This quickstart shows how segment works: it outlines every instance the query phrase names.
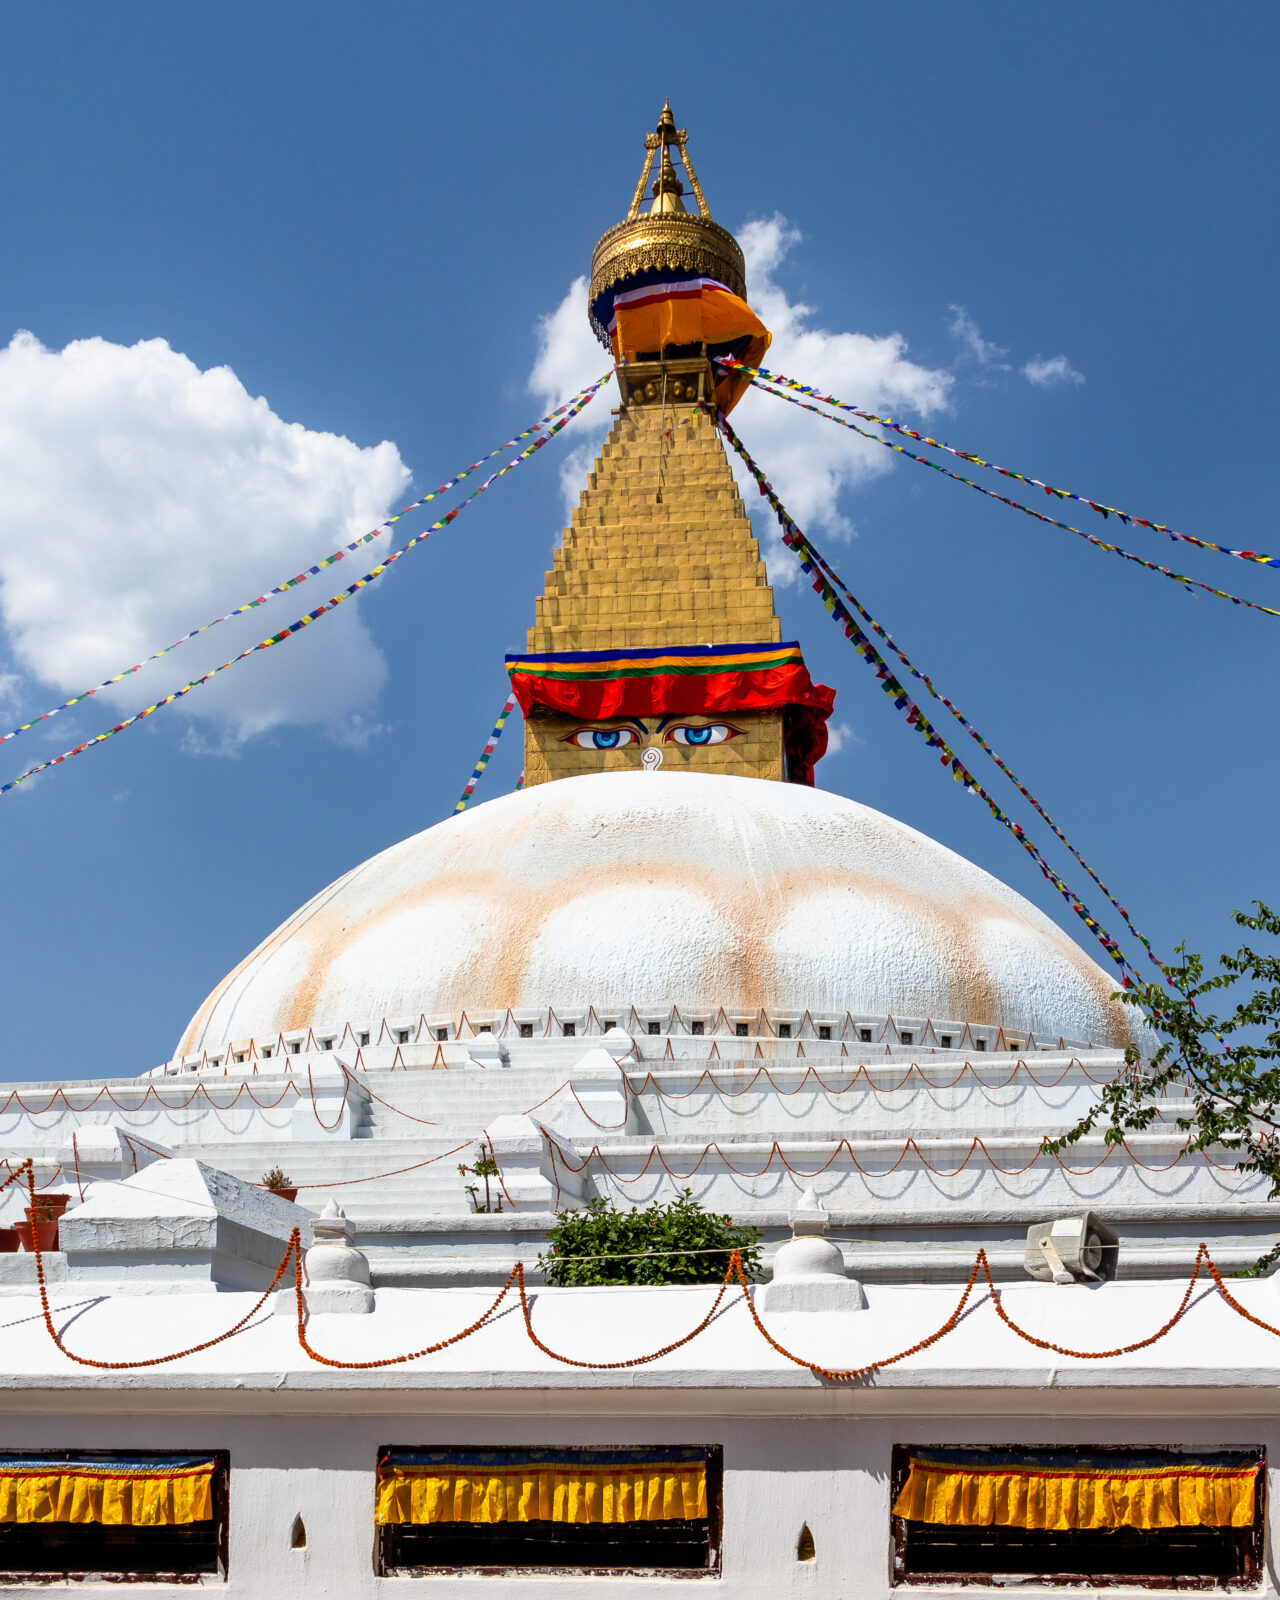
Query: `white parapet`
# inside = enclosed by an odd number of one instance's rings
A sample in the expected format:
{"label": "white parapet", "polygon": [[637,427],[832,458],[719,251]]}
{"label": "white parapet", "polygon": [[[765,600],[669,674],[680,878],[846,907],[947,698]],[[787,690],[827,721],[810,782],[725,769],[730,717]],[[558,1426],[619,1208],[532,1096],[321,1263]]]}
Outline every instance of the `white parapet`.
{"label": "white parapet", "polygon": [[169,1292],[177,1290],[265,1290],[280,1263],[292,1230],[311,1221],[308,1212],[277,1195],[191,1158],[158,1161],[123,1182],[99,1182],[92,1185],[83,1204],[66,1210],[59,1225],[60,1246],[72,1281],[98,1280],[109,1282],[116,1292]]}
{"label": "white parapet", "polygon": [[515,1210],[549,1212],[580,1204],[585,1192],[585,1167],[564,1136],[528,1115],[508,1115],[495,1118],[486,1131],[487,1141],[498,1168],[500,1196]]}

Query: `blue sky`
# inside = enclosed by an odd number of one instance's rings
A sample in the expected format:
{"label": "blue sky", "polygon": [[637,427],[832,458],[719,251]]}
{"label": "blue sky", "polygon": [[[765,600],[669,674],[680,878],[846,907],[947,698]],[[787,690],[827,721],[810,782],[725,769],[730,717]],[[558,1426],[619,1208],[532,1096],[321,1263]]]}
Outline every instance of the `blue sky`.
{"label": "blue sky", "polygon": [[[574,280],[631,196],[644,132],[669,94],[716,218],[754,240],[757,285],[816,374],[986,457],[1225,544],[1278,551],[1270,476],[1276,426],[1275,7],[1154,4],[735,7],[666,14],[599,5],[73,4],[0,14],[0,207],[7,222],[0,291],[0,678],[8,727],[299,569],[522,427],[544,408],[539,394],[591,356],[572,335]],[[563,512],[570,434],[500,484],[351,608],[0,801],[5,865],[1,956],[9,1079],[136,1073],[164,1059],[207,990],[293,908],[348,867],[450,812],[504,697],[503,650],[520,647]],[[1280,775],[1271,707],[1280,621],[1181,590],[909,464],[874,468],[827,426],[762,400],[739,411],[739,431],[854,589],[1022,775],[1159,947],[1221,948],[1231,908],[1276,893],[1272,795]],[[819,768],[819,782],[903,819],[982,864],[1058,916],[1057,900],[1009,838],[912,737],[807,589],[779,583],[783,627],[837,692],[843,747]],[[355,577],[355,558],[266,608],[4,747],[1,780],[112,723]],[[1280,603],[1280,575],[1128,529],[1120,540],[1139,553],[1264,603]],[[518,722],[479,794],[505,792],[520,770]]]}

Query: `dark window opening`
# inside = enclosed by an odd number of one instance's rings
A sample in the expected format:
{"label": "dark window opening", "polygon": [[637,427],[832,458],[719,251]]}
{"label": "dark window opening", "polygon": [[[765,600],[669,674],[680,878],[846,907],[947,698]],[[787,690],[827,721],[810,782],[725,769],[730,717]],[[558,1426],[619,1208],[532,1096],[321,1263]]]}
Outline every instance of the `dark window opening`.
{"label": "dark window opening", "polygon": [[305,1526],[302,1516],[299,1514],[295,1516],[291,1529],[290,1544],[291,1549],[305,1549],[307,1542]]}
{"label": "dark window opening", "polygon": [[396,1042],[400,1045],[404,1045],[410,1043],[410,1031],[407,1029],[400,1029],[396,1031]]}
{"label": "dark window opening", "polygon": [[[91,1522],[0,1522],[0,1585],[23,1584],[27,1580],[43,1581],[102,1579],[114,1582],[187,1581],[198,1575],[226,1576],[227,1561],[227,1486],[228,1458],[226,1452],[209,1452],[199,1459],[217,1463],[210,1483],[212,1516],[196,1521],[153,1526]],[[79,1463],[103,1469],[121,1462],[121,1471],[145,1472],[150,1461],[172,1459],[134,1451],[127,1457],[102,1452],[68,1451],[38,1458],[53,1474]],[[5,1458],[0,1456],[0,1471],[5,1471]],[[30,1455],[22,1456],[25,1465],[33,1460]]]}
{"label": "dark window opening", "polygon": [[912,1045],[914,1042],[914,1036],[912,1032],[900,1032],[900,1042],[905,1045]]}
{"label": "dark window opening", "polygon": [[[1244,1527],[1186,1527],[1037,1530],[1011,1526],[952,1526],[893,1517],[894,1583],[936,1586],[943,1584],[999,1584],[1008,1579],[1054,1585],[1117,1584],[1164,1589],[1255,1586],[1261,1579],[1264,1529],[1265,1462],[1261,1451],[1218,1453],[1212,1460],[1244,1468],[1263,1460],[1263,1469],[1257,1473],[1252,1524]],[[1073,1455],[1096,1465],[1100,1457],[1131,1458],[1135,1451],[1085,1446],[1070,1452],[1058,1446],[1043,1451],[1056,1465]],[[911,1447],[894,1447],[890,1504],[896,1501],[909,1475]],[[1142,1450],[1143,1458],[1159,1457],[1169,1467],[1197,1457],[1191,1452]],[[1015,1453],[1025,1457],[1041,1453],[1032,1449]]]}
{"label": "dark window opening", "polygon": [[649,1022],[647,1025],[647,1034],[652,1037],[660,1034],[660,1023],[656,1022]]}
{"label": "dark window opening", "polygon": [[690,1026],[691,1035],[696,1036],[705,1036],[705,1023],[702,1021],[693,1021]]}
{"label": "dark window opening", "polygon": [[358,1033],[357,1042],[359,1046],[368,1046],[370,1042],[370,1034],[366,1031]]}
{"label": "dark window opening", "polygon": [[608,1032],[618,1028],[618,1023],[616,1019],[609,1019],[602,1022],[603,1031]]}
{"label": "dark window opening", "polygon": [[434,1037],[437,1042],[447,1042],[449,1034],[448,1026],[444,1027],[437,1027],[434,1031]]}
{"label": "dark window opening", "polygon": [[[523,1459],[544,1463],[550,1455],[563,1469],[580,1453],[585,1472],[605,1457],[650,1455],[655,1461],[675,1455],[704,1467],[707,1516],[610,1523],[583,1523],[549,1520],[486,1522],[384,1523],[377,1528],[376,1571],[380,1576],[406,1576],[461,1569],[534,1569],[581,1573],[645,1571],[718,1572],[722,1468],[720,1448],[655,1447],[650,1451],[565,1451],[514,1450],[493,1452],[509,1468]],[[478,1453],[464,1449],[415,1451],[396,1448],[379,1450],[379,1477],[395,1459],[430,1457],[447,1471],[447,1457],[473,1461]]]}
{"label": "dark window opening", "polygon": [[791,1024],[787,1023],[779,1023],[777,1031],[777,1036],[781,1039],[790,1039],[792,1035]]}
{"label": "dark window opening", "polygon": [[986,1051],[986,1040],[979,1038],[975,1040],[975,1049],[978,1051]]}
{"label": "dark window opening", "polygon": [[832,1029],[830,1025],[818,1025],[818,1036],[819,1040],[828,1041],[832,1039]]}
{"label": "dark window opening", "polygon": [[735,1023],[735,1037],[745,1038],[749,1036],[749,1024],[744,1022]]}
{"label": "dark window opening", "polygon": [[564,1037],[576,1037],[576,1024],[572,1022],[567,1022],[563,1024],[562,1031]]}
{"label": "dark window opening", "polygon": [[288,1045],[289,1053],[297,1055],[301,1053],[301,1041],[291,1041]]}
{"label": "dark window opening", "polygon": [[261,1053],[264,1059],[269,1059],[272,1055],[272,1047],[268,1046],[263,1049]]}
{"label": "dark window opening", "polygon": [[858,1031],[860,1042],[867,1043],[872,1042],[872,1029],[861,1026]]}
{"label": "dark window opening", "polygon": [[533,1037],[533,1023],[521,1023],[519,1026],[519,1037],[528,1039]]}
{"label": "dark window opening", "polygon": [[948,1049],[952,1047],[952,1036],[949,1034],[942,1034],[939,1041],[941,1048]]}

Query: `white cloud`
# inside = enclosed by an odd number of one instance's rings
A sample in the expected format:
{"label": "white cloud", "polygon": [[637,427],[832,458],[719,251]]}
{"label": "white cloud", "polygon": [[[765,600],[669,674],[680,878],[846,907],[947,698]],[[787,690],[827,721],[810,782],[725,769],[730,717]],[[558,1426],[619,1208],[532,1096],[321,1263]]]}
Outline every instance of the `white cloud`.
{"label": "white cloud", "polygon": [[1073,367],[1065,354],[1050,358],[1037,357],[1027,362],[1021,370],[1024,376],[1034,385],[1043,387],[1065,382],[1082,385],[1085,380],[1083,375]]}
{"label": "white cloud", "polygon": [[856,748],[864,745],[865,741],[855,733],[850,724],[844,722],[827,724],[828,743],[826,755],[833,756],[848,748]]}
{"label": "white cloud", "polygon": [[[792,300],[777,280],[777,272],[800,236],[781,216],[746,223],[737,233],[746,257],[749,299],[774,336],[766,365],[871,410],[904,408],[923,417],[945,406],[952,381],[950,374],[909,361],[906,340],[896,333],[879,337],[817,326],[812,308]],[[733,424],[800,525],[846,538],[854,531],[840,503],[845,492],[893,468],[893,456],[881,447],[770,396],[750,390],[733,412]],[[587,323],[585,278],[573,282],[561,303],[538,323],[538,355],[529,379],[529,389],[551,405],[600,375],[602,352]],[[575,501],[609,415],[604,411],[589,420],[595,434],[564,459],[561,477],[569,503]],[[794,560],[782,550],[771,513],[760,527],[773,580],[794,581]],[[749,479],[740,476],[752,510],[757,497]]]}
{"label": "white cloud", "polygon": [[1008,354],[1008,349],[984,338],[976,321],[964,307],[953,304],[950,308],[953,315],[950,332],[960,343],[964,354],[982,366],[989,366],[1001,371],[1010,371],[1010,365],[999,358]]}
{"label": "white cloud", "polygon": [[[393,443],[362,449],[345,438],[285,422],[224,367],[203,371],[159,338],[124,347],[93,337],[50,351],[28,333],[18,333],[0,359],[0,616],[29,710],[52,691],[74,693],[177,638],[182,632],[272,586],[380,522],[410,477]],[[284,722],[320,724],[338,738],[358,738],[386,674],[383,659],[352,602],[278,648],[247,661],[181,702],[181,711],[211,727],[195,743],[223,751]],[[357,563],[375,560],[377,543],[251,614],[222,625],[89,701],[136,709],[281,627],[357,576]]]}

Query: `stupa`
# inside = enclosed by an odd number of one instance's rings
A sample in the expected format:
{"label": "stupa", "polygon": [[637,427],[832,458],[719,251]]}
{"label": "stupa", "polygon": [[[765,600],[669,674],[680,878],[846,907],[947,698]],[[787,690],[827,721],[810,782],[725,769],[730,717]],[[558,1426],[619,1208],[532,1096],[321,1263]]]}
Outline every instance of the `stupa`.
{"label": "stupa", "polygon": [[[1262,1191],[1197,1159],[1165,1168],[1184,1138],[1170,1122],[1084,1178],[1039,1146],[1072,1124],[1134,1040],[1134,1013],[1111,998],[1115,981],[1030,902],[952,851],[868,807],[815,786],[835,692],[810,678],[799,642],[783,640],[767,573],[714,417],[736,404],[742,382],[713,364],[726,351],[759,362],[770,337],[748,304],[741,249],[709,211],[682,131],[664,106],[627,217],[601,237],[590,264],[590,321],[615,356],[619,405],[508,671],[524,714],[525,784],[390,847],[325,888],[244,958],[197,1009],[172,1058],[78,1114],[62,1106],[35,1120],[11,1100],[0,1137],[53,1163],[115,1129],[128,1164],[144,1141],[247,1179],[281,1166],[312,1208],[341,1197],[382,1282],[467,1282],[501,1275],[517,1235],[536,1245],[552,1211],[598,1194],[637,1205],[682,1189],[785,1238],[789,1207],[808,1185],[860,1234],[846,1251],[859,1273],[944,1277],[981,1242],[1002,1274],[1021,1274],[1026,1226],[1048,1205],[1092,1204],[1140,1234],[1128,1270],[1166,1270],[1209,1225],[1232,1235],[1225,1260],[1249,1259],[1268,1213],[1239,1210]],[[469,1141],[492,1151],[502,1174],[494,1212],[482,1214],[445,1152]],[[158,1104],[155,1089],[176,1079],[201,1091],[179,1114]],[[923,1227],[937,1235],[928,1253],[909,1249]]]}
{"label": "stupa", "polygon": [[[733,1596],[840,1595],[907,1584],[1039,1582],[1271,1584],[1265,1573],[1266,1398],[1280,1378],[1270,1281],[1180,1313],[1163,1343],[1145,1337],[1171,1314],[1203,1240],[1223,1271],[1246,1266],[1271,1242],[1277,1207],[1219,1151],[1184,1156],[1177,1101],[1121,1149],[1087,1137],[1064,1154],[1048,1150],[1143,1043],[1108,974],[1029,901],[939,843],[817,783],[835,693],[810,678],[799,642],[783,640],[765,567],[715,425],[741,384],[714,364],[727,351],[758,365],[769,335],[749,306],[741,249],[711,214],[668,104],[651,136],[628,216],[600,239],[591,264],[590,319],[616,357],[619,409],[508,670],[524,713],[525,785],[389,847],[320,891],[213,988],[166,1062],[130,1079],[18,1084],[0,1106],[4,1152],[71,1203],[42,1258],[1,1252],[0,1587],[105,1574],[112,1582],[227,1581],[246,1597],[382,1595],[388,1578],[447,1574],[525,1593],[556,1571],[583,1592],[634,1592],[660,1574],[720,1576]],[[765,1284],[751,1305],[702,1287],[513,1291],[513,1261],[539,1285],[538,1254],[557,1213],[600,1196],[633,1207],[685,1191],[763,1232]],[[295,1227],[306,1261],[276,1273]],[[16,1184],[0,1200],[0,1223],[21,1212]]]}

